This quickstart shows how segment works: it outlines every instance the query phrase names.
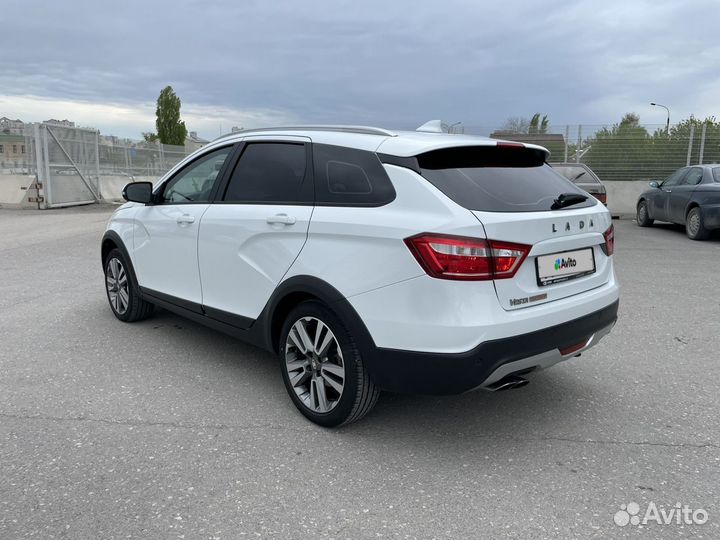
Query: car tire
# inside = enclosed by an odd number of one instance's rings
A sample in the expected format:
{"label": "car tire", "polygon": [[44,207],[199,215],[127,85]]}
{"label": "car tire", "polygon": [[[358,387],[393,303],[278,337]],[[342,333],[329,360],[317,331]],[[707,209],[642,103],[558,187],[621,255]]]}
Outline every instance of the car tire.
{"label": "car tire", "polygon": [[106,293],[113,314],[120,320],[124,322],[135,322],[149,317],[153,313],[154,305],[143,299],[132,269],[126,258],[120,250],[116,248],[108,253],[104,261],[105,283]]}
{"label": "car tire", "polygon": [[693,207],[688,213],[686,219],[686,233],[689,238],[693,240],[706,240],[709,236],[710,232],[704,225],[701,209],[698,207]]}
{"label": "car tire", "polygon": [[654,220],[649,217],[649,215],[646,201],[642,200],[637,206],[637,214],[636,218],[637,224],[641,227],[648,227],[653,225]]}
{"label": "car tire", "polygon": [[364,366],[359,348],[346,326],[336,313],[319,301],[305,301],[291,310],[284,323],[278,348],[283,379],[290,398],[301,413],[311,421],[325,427],[337,427],[359,420],[371,410],[377,401],[379,393]]}

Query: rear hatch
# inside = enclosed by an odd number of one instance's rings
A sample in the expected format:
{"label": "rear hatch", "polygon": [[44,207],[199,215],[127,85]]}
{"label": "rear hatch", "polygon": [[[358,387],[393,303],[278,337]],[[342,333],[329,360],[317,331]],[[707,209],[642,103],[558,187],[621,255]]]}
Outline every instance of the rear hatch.
{"label": "rear hatch", "polygon": [[[470,210],[479,222],[477,236],[490,240],[527,246],[527,254],[513,277],[494,280],[498,300],[505,310],[511,311],[558,300],[599,287],[610,280],[612,271],[604,234],[611,228],[610,214],[604,207],[546,164],[544,150],[526,147],[520,144],[501,144],[495,146],[452,148],[428,152],[417,157],[421,175],[457,203]],[[576,204],[561,205],[574,199]]]}

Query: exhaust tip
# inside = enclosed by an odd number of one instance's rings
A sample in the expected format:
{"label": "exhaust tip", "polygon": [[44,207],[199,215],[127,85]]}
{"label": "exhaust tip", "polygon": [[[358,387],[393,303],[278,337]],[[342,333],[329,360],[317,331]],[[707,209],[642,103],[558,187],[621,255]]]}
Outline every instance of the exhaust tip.
{"label": "exhaust tip", "polygon": [[508,375],[502,379],[485,387],[485,389],[495,392],[499,391],[510,390],[525,386],[530,383],[528,380],[522,377],[515,375]]}

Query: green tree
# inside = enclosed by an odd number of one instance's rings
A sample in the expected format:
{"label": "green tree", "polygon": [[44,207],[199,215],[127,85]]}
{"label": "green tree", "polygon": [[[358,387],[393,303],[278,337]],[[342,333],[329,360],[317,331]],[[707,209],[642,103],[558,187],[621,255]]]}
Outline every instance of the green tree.
{"label": "green tree", "polygon": [[536,134],[539,132],[540,118],[540,113],[535,113],[530,120],[528,132],[530,134]]}
{"label": "green tree", "polygon": [[171,145],[184,145],[187,134],[187,129],[184,122],[180,118],[181,100],[175,93],[172,87],[168,85],[161,91],[157,100],[156,117],[156,122],[157,136],[161,143]]}
{"label": "green tree", "polygon": [[158,141],[158,136],[156,133],[150,132],[142,132],[143,138],[146,142],[153,143]]}
{"label": "green tree", "polygon": [[[682,166],[686,163],[688,152],[690,148],[690,164],[705,163],[720,163],[720,124],[713,115],[702,120],[691,116],[670,128],[668,145],[674,155],[680,155],[683,161]],[[705,133],[704,145],[701,144],[703,129]],[[689,143],[692,137],[692,144]],[[703,151],[701,156],[701,148]]]}
{"label": "green tree", "polygon": [[549,119],[547,115],[543,115],[541,119],[541,113],[535,113],[532,117],[529,124],[528,133],[531,134],[546,134],[548,131],[549,123]]}
{"label": "green tree", "polygon": [[646,169],[652,165],[651,152],[651,139],[646,129],[640,125],[640,117],[634,113],[627,113],[618,124],[614,125],[610,128],[603,128],[585,141],[583,147],[588,149],[583,159],[602,180],[615,180],[636,179],[629,176],[635,171]]}
{"label": "green tree", "polygon": [[549,123],[549,119],[547,115],[544,115],[541,122],[540,127],[540,133],[544,134],[548,132]]}
{"label": "green tree", "polygon": [[503,126],[500,131],[515,134],[544,134],[548,133],[549,125],[549,119],[546,114],[541,117],[541,113],[535,113],[529,121],[527,117],[509,117]]}
{"label": "green tree", "polygon": [[[634,113],[627,113],[619,123],[599,131],[584,141],[583,148],[590,148],[582,159],[604,180],[634,180],[663,179],[677,169],[686,165],[690,151],[690,164],[695,164],[701,161],[700,151],[702,146],[702,163],[720,162],[720,123],[713,116],[702,120],[691,117],[673,126],[668,133],[664,129],[657,129],[652,135],[641,125],[639,116]],[[700,144],[704,127],[705,132],[704,145]]]}

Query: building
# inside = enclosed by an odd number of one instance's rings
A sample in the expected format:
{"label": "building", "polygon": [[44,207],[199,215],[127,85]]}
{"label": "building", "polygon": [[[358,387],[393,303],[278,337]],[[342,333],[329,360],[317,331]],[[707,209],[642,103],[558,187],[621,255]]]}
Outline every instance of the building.
{"label": "building", "polygon": [[192,153],[210,142],[198,136],[197,132],[192,131],[188,133],[185,142],[185,149],[187,153]]}
{"label": "building", "polygon": [[67,120],[68,119],[62,120],[50,119],[43,122],[43,123],[56,126],[65,127],[76,127],[74,122]]}
{"label": "building", "polygon": [[29,157],[26,146],[26,138],[21,134],[0,131],[0,168],[16,170],[19,169],[28,169]]}
{"label": "building", "polygon": [[0,132],[22,135],[24,131],[24,122],[18,119],[13,120],[9,118],[5,117],[0,117]]}

